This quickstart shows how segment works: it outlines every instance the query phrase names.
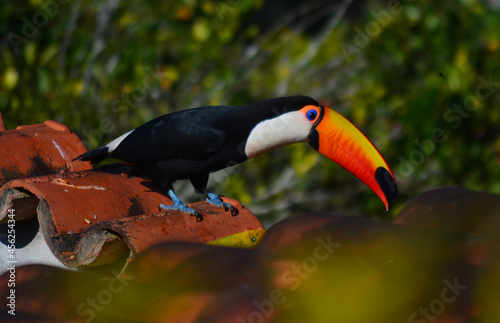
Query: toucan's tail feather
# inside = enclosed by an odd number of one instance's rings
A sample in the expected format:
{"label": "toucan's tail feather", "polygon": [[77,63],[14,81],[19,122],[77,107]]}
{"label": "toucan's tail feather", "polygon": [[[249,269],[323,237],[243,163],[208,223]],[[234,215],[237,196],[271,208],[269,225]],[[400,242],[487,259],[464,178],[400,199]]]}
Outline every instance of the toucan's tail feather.
{"label": "toucan's tail feather", "polygon": [[95,164],[96,164],[107,158],[109,154],[108,152],[108,148],[107,146],[104,146],[97,148],[89,151],[79,156],[72,160],[86,161],[90,161]]}

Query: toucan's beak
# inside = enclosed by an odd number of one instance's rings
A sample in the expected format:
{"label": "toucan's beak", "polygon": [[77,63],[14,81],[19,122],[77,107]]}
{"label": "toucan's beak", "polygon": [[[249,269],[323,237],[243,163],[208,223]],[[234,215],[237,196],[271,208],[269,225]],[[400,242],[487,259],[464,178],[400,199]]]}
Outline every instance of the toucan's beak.
{"label": "toucan's beak", "polygon": [[388,211],[397,196],[397,185],[393,173],[380,153],[377,149],[361,131],[344,117],[335,111],[325,107],[323,116],[317,125],[313,127],[310,137],[310,144],[322,154],[339,164],[358,178],[377,194],[384,203]]}

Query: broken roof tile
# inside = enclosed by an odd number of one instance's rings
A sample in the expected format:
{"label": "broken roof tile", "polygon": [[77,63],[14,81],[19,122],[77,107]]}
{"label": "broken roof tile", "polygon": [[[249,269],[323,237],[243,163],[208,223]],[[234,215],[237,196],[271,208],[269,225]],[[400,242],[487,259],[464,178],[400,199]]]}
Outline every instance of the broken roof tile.
{"label": "broken roof tile", "polygon": [[54,121],[49,120],[42,124],[20,126],[13,130],[0,131],[0,168],[0,186],[10,180],[43,175],[92,169],[92,165],[88,162],[82,163],[71,160],[87,151],[82,141],[64,125]]}

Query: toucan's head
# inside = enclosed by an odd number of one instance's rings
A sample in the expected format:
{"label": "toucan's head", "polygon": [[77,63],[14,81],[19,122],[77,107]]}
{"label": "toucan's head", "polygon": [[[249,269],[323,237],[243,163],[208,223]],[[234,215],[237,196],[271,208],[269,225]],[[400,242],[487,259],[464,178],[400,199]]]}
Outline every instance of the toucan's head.
{"label": "toucan's head", "polygon": [[308,97],[299,96],[295,97],[281,98],[287,102],[285,108],[281,110],[275,107],[275,116],[258,123],[252,130],[246,142],[245,151],[248,158],[252,158],[278,147],[297,142],[308,142],[314,149],[340,165],[357,177],[379,196],[384,203],[387,210],[395,200],[397,193],[397,186],[393,173],[378,150],[360,130],[340,114],[329,108],[322,106],[316,101]]}

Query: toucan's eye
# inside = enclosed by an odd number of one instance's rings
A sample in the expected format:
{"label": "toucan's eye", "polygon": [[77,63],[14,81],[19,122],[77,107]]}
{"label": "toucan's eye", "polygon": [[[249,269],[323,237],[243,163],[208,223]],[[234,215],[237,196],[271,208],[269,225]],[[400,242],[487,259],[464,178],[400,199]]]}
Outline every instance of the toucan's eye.
{"label": "toucan's eye", "polygon": [[306,114],[307,118],[311,121],[314,121],[317,117],[318,114],[316,110],[313,109],[309,110]]}

